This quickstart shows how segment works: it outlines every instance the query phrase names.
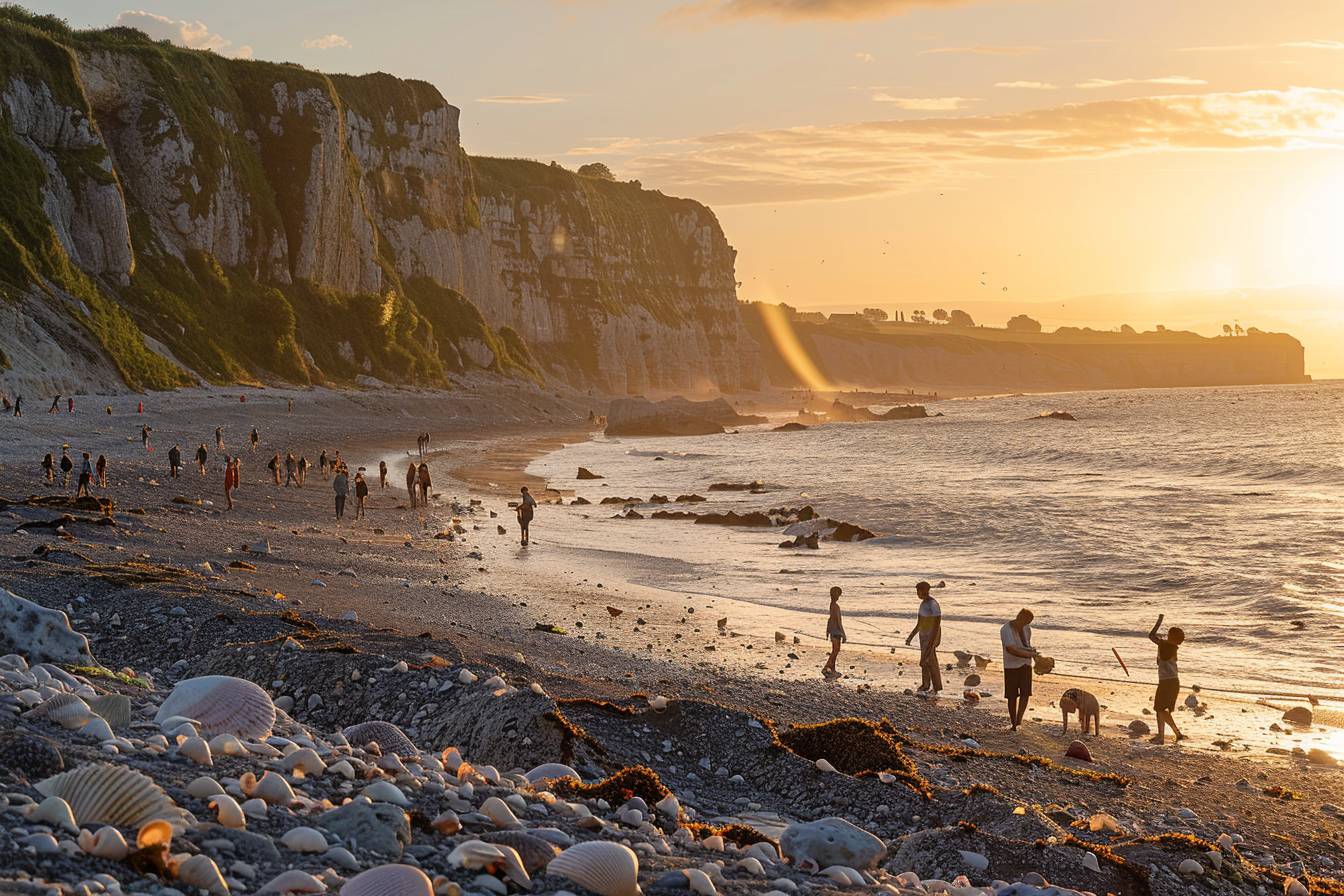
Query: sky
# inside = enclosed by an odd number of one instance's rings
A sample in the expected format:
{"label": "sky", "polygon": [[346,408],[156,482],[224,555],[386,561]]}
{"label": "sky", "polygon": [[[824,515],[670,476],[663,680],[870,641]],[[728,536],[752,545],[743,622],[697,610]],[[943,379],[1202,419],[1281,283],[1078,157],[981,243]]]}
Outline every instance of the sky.
{"label": "sky", "polygon": [[1192,328],[1212,335],[1226,322],[1292,332],[1306,344],[1309,374],[1344,377],[1344,3],[1337,0],[818,0],[416,0],[216,3],[191,0],[64,0],[32,5],[84,27],[124,23],[190,46],[344,72],[383,71],[430,81],[462,111],[462,143],[471,153],[555,160],[569,167],[602,160],[621,178],[711,204],[738,253],[739,296],[825,310],[965,308],[987,325],[1027,310],[1047,325]]}

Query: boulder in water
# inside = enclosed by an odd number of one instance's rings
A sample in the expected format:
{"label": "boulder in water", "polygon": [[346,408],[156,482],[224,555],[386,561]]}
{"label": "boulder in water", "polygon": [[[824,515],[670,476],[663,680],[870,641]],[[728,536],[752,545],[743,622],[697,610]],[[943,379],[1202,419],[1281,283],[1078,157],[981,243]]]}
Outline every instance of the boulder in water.
{"label": "boulder in water", "polygon": [[593,473],[585,467],[580,466],[578,469],[576,478],[579,480],[599,480],[606,477]]}
{"label": "boulder in water", "polygon": [[706,401],[692,401],[678,396],[654,402],[642,397],[619,399],[611,403],[607,416],[606,434],[616,436],[676,436],[718,434],[723,433],[726,426],[759,424],[768,422],[767,418],[753,415],[741,415],[723,398]]}
{"label": "boulder in water", "polygon": [[805,431],[810,428],[803,423],[795,422],[789,422],[776,427],[771,431],[776,432],[792,432]]}
{"label": "boulder in water", "polygon": [[759,511],[754,511],[743,514],[739,514],[731,510],[725,513],[707,513],[699,515],[695,520],[696,524],[750,527],[767,527],[772,526],[773,522],[769,515]]}
{"label": "boulder in water", "polygon": [[815,550],[819,548],[819,533],[814,532],[809,534],[798,534],[794,539],[781,542],[779,548],[806,548]]}

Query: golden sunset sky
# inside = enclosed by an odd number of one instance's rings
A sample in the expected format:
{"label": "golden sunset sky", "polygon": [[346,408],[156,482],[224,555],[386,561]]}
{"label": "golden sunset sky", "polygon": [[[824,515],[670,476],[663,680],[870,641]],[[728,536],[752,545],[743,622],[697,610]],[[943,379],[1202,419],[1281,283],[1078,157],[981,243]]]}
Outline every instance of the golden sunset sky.
{"label": "golden sunset sky", "polygon": [[962,307],[989,325],[1026,310],[1047,324],[1189,328],[1212,334],[1226,321],[1295,333],[1307,346],[1308,373],[1344,377],[1344,3],[1337,0],[1106,0],[459,0],[455,2],[154,2],[143,10],[102,0],[32,6],[67,17],[77,27],[126,23],[191,46],[354,73],[378,70],[431,81],[462,111],[462,142],[472,153],[530,157],[571,166],[603,160],[622,178],[711,204],[737,250],[740,296],[828,310]]}

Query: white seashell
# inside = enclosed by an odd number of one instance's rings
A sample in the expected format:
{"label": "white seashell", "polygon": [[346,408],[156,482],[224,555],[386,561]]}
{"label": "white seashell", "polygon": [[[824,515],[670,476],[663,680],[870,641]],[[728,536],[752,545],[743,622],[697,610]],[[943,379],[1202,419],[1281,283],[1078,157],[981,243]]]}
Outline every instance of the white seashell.
{"label": "white seashell", "polygon": [[536,682],[532,682],[529,686],[531,692],[539,696],[545,697],[547,695],[542,685]]}
{"label": "white seashell", "polygon": [[258,819],[265,819],[268,814],[268,805],[265,800],[257,798],[245,800],[241,805],[241,808],[246,817]]}
{"label": "white seashell", "polygon": [[258,756],[270,759],[279,759],[284,755],[280,750],[267,743],[254,741],[244,741],[243,746],[247,753]]}
{"label": "white seashell", "polygon": [[455,775],[463,762],[463,758],[457,748],[448,748],[442,752],[442,761],[446,769],[451,773]]}
{"label": "white seashell", "polygon": [[324,882],[310,874],[296,869],[290,869],[279,874],[257,891],[258,896],[262,894],[306,894],[323,893],[328,889]]}
{"label": "white seashell", "polygon": [[866,882],[861,874],[855,869],[838,865],[833,865],[819,871],[818,876],[825,877],[842,886],[864,886]]}
{"label": "white seashell", "polygon": [[178,881],[205,890],[218,896],[228,896],[229,888],[213,859],[203,853],[191,856],[176,867],[176,874]]}
{"label": "white seashell", "polygon": [[108,824],[120,827],[137,827],[152,819],[165,819],[178,831],[195,822],[190,814],[174,804],[170,797],[148,777],[125,766],[96,763],[88,763],[36,783],[36,789],[45,796],[60,796],[68,803],[78,824]]}
{"label": "white seashell", "polygon": [[397,725],[384,721],[367,721],[345,728],[342,732],[352,746],[362,748],[371,743],[376,743],[383,754],[395,754],[404,758],[416,757],[419,751],[414,744]]}
{"label": "white seashell", "polygon": [[448,857],[449,866],[471,870],[481,870],[503,861],[504,855],[498,846],[478,840],[468,840],[455,847]]}
{"label": "white seashell", "polygon": [[439,833],[445,836],[451,836],[461,830],[462,826],[458,814],[450,809],[441,813],[431,821],[431,827]]}
{"label": "white seashell", "polygon": [[79,729],[79,733],[101,742],[114,739],[115,736],[109,724],[99,716],[94,715]]}
{"label": "white seashell", "polygon": [[119,694],[108,694],[87,700],[89,708],[95,713],[107,721],[110,727],[115,730],[124,729],[129,726],[131,719],[131,703],[129,697]]}
{"label": "white seashell", "polygon": [[1179,874],[1188,875],[1192,875],[1197,876],[1202,875],[1204,870],[1202,865],[1197,861],[1193,859],[1184,859],[1178,867]]}
{"label": "white seashell", "polygon": [[701,896],[718,896],[717,891],[709,875],[702,870],[693,868],[684,868],[683,873],[687,879],[690,891]]}
{"label": "white seashell", "polygon": [[283,846],[293,852],[314,853],[326,852],[328,846],[325,836],[319,831],[311,827],[301,826],[288,830],[280,839]]}
{"label": "white seashell", "polygon": [[349,879],[341,888],[341,896],[434,896],[432,881],[419,869],[408,865],[390,864],[373,868]]}
{"label": "white seashell", "polygon": [[94,718],[95,714],[83,699],[73,694],[65,693],[56,693],[28,712],[27,717],[44,717],[68,730],[77,730]]}
{"label": "white seashell", "polygon": [[768,842],[758,842],[754,843],[745,850],[744,854],[748,856],[753,856],[758,859],[763,863],[768,862],[778,862],[780,857],[778,852],[773,844]]}
{"label": "white seashell", "polygon": [[474,684],[477,680],[477,676],[468,669],[464,668],[459,671],[458,678],[459,682],[464,685]]}
{"label": "white seashell", "polygon": [[760,859],[756,857],[752,856],[740,860],[736,863],[735,867],[745,870],[746,872],[755,876],[761,877],[765,877],[765,869]]}
{"label": "white seashell", "polygon": [[348,780],[354,780],[355,776],[355,770],[348,760],[342,759],[328,766],[327,770]]}
{"label": "white seashell", "polygon": [[282,770],[287,772],[313,776],[320,775],[328,769],[325,763],[314,749],[305,747],[295,750],[283,759],[279,764]]}
{"label": "white seashell", "polygon": [[209,744],[202,738],[198,736],[187,738],[178,745],[177,752],[198,765],[213,766],[213,760]]}
{"label": "white seashell", "polygon": [[275,706],[267,692],[248,680],[227,676],[204,676],[180,681],[162,704],[156,716],[156,722],[177,715],[195,719],[206,736],[227,733],[240,737],[263,738],[270,734],[276,720]]}
{"label": "white seashell", "polygon": [[522,824],[506,803],[498,797],[490,797],[483,802],[479,811],[492,821],[497,827],[512,830],[522,828]]}
{"label": "white seashell", "polygon": [[568,765],[557,763],[544,763],[523,774],[529,784],[535,784],[546,780],[569,777],[581,782],[582,778],[577,771]]}
{"label": "white seashell", "polygon": [[394,754],[381,755],[375,764],[377,768],[390,773],[395,777],[408,773],[404,764],[398,756]]}
{"label": "white seashell", "polygon": [[295,795],[288,782],[280,775],[268,770],[258,779],[250,772],[244,773],[239,780],[240,785],[247,796],[264,800],[267,804],[288,806],[295,802]]}
{"label": "white seashell", "polygon": [[212,737],[208,742],[212,753],[228,756],[239,757],[245,756],[249,753],[246,747],[239,738],[231,734],[222,734]]}
{"label": "white seashell", "polygon": [[349,871],[359,871],[360,863],[352,853],[343,847],[338,846],[327,850],[322,856],[323,860]]}
{"label": "white seashell", "polygon": [[669,704],[669,699],[661,695],[655,695],[648,699],[649,706],[653,709],[660,712],[666,710]]}
{"label": "white seashell", "polygon": [[375,802],[383,802],[409,808],[410,802],[400,788],[387,781],[381,780],[372,783],[363,789],[362,794]]}
{"label": "white seashell", "polygon": [[889,772],[878,772],[879,781],[885,784],[893,784],[897,782],[897,777]]}
{"label": "white seashell", "polygon": [[69,804],[59,796],[48,796],[34,807],[28,816],[28,820],[44,823],[54,827],[59,827],[73,833],[79,831],[79,827]]}
{"label": "white seashell", "polygon": [[487,679],[483,682],[483,686],[487,689],[494,690],[501,688],[507,687],[506,683],[500,676],[496,675]]}
{"label": "white seashell", "polygon": [[161,819],[154,819],[139,827],[136,838],[136,849],[142,849],[156,847],[168,848],[171,844],[173,833],[171,826],[165,821]]}
{"label": "white seashell", "polygon": [[720,852],[724,851],[725,843],[724,838],[719,835],[711,835],[703,839],[700,845],[704,848],[711,851]]}
{"label": "white seashell", "polygon": [[837,770],[829,761],[823,758],[820,758],[815,761],[815,765],[817,769],[825,773],[835,773]]}
{"label": "white seashell", "polygon": [[680,804],[677,798],[674,794],[670,793],[655,804],[655,809],[664,816],[673,819],[678,818],[681,810]]}
{"label": "white seashell", "polygon": [[77,840],[79,847],[87,854],[115,861],[123,861],[129,854],[130,848],[123,836],[117,828],[109,825],[98,828],[96,832],[88,830],[80,830]]}
{"label": "white seashell", "polygon": [[1100,872],[1099,862],[1095,853],[1089,851],[1084,853],[1082,860],[1084,867],[1096,873]]}
{"label": "white seashell", "polygon": [[[220,793],[211,796],[206,800],[207,804],[216,811],[218,823],[222,826],[231,829],[242,830],[246,828],[246,816],[244,810],[231,795]],[[263,801],[257,800],[262,806],[262,815],[265,815],[265,805]]]}
{"label": "white seashell", "polygon": [[224,789],[214,778],[207,776],[199,776],[191,781],[187,786],[186,790],[192,796],[203,800],[215,795],[225,793]]}
{"label": "white seashell", "polygon": [[1285,877],[1283,884],[1283,891],[1286,896],[1310,896],[1310,891],[1301,881],[1294,877]]}
{"label": "white seashell", "polygon": [[1214,870],[1221,870],[1223,859],[1222,853],[1216,850],[1210,850],[1205,854]]}
{"label": "white seashell", "polygon": [[566,878],[602,896],[638,896],[641,892],[638,882],[639,863],[636,854],[626,846],[610,841],[588,841],[571,846],[550,862],[546,873]]}

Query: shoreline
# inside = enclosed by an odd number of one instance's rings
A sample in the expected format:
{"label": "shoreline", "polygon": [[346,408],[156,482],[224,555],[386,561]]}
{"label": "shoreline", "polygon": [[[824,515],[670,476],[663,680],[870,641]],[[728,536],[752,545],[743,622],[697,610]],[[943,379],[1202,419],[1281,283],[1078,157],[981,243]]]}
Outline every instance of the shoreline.
{"label": "shoreline", "polygon": [[[635,718],[677,742],[675,754],[649,756],[648,740],[628,731],[629,719],[590,702],[610,700],[626,706],[637,693],[668,695],[685,708],[720,705],[729,711],[771,721],[778,729],[850,715],[891,721],[909,737],[962,750],[967,738],[1004,757],[1023,751],[1058,761],[1073,735],[1060,738],[1044,681],[1020,737],[1004,732],[998,700],[972,708],[955,699],[921,702],[853,676],[834,682],[774,675],[786,652],[798,652],[798,666],[821,667],[822,649],[809,643],[775,645],[751,629],[752,607],[717,595],[670,592],[620,580],[619,558],[595,565],[590,554],[551,544],[544,525],[532,551],[518,549],[500,496],[444,484],[458,472],[506,487],[511,476],[488,473],[573,435],[573,426],[543,433],[544,418],[484,427],[469,414],[499,416],[494,405],[477,395],[458,395],[435,412],[457,431],[470,428],[474,438],[446,442],[446,455],[468,457],[445,474],[437,426],[432,459],[439,496],[420,514],[400,507],[400,490],[373,494],[368,521],[331,523],[329,487],[315,472],[301,492],[265,484],[264,453],[246,462],[237,511],[222,513],[214,470],[204,483],[193,471],[173,485],[160,469],[164,452],[145,456],[136,442],[114,458],[115,527],[73,526],[73,544],[43,529],[0,533],[7,587],[32,599],[64,606],[74,593],[87,593],[104,620],[93,624],[82,610],[75,617],[95,635],[93,654],[106,662],[164,654],[154,679],[169,681],[199,669],[214,649],[203,642],[204,657],[189,654],[192,642],[136,643],[106,623],[114,607],[128,620],[151,609],[165,618],[141,616],[148,631],[209,632],[220,601],[247,609],[243,619],[271,619],[283,611],[316,627],[317,638],[334,638],[363,652],[422,662],[425,651],[540,682],[546,693],[580,703],[563,706],[608,752],[607,769],[646,761],[711,816],[731,817],[738,798],[795,814],[842,814],[893,839],[918,835],[927,809],[872,815],[873,795],[859,796],[855,777],[808,785],[803,803],[781,783],[752,777],[753,793],[717,778],[687,779],[694,757],[713,752],[734,727],[694,740],[691,717],[670,728],[643,712]],[[1110,735],[1088,740],[1097,762],[1069,766],[1123,774],[1136,782],[1122,791],[1058,776],[1022,775],[1016,763],[994,757],[954,763],[936,753],[919,753],[918,767],[946,801],[975,782],[991,784],[1012,800],[1110,812],[1132,829],[1198,831],[1211,839],[1218,829],[1237,828],[1266,853],[1281,853],[1274,837],[1285,836],[1312,855],[1328,854],[1344,825],[1326,809],[1344,781],[1344,772],[1248,750],[1223,757],[1181,747],[1156,748]],[[310,445],[325,442],[351,413],[384,433],[405,427],[409,443],[424,425],[396,399],[371,408],[366,397],[327,396],[314,408],[297,408],[286,432]],[[0,495],[41,492],[34,466],[16,466],[12,439],[0,468]],[[168,438],[206,429],[200,403],[185,405],[156,420],[156,433]],[[340,442],[352,466],[397,451],[385,436]],[[1172,804],[1209,809],[1204,827],[1165,821]],[[1302,795],[1294,804],[1266,797],[1259,791],[1278,780]],[[142,555],[156,572],[136,585],[127,562]],[[4,512],[35,520],[50,519],[53,512],[12,504]],[[272,407],[262,428],[264,442],[287,416]],[[266,537],[271,554],[257,557],[238,548]],[[33,559],[34,545],[48,545],[67,560]],[[264,656],[283,638],[255,641]],[[1086,887],[1086,878],[1065,876],[1058,883]],[[228,570],[233,559],[248,561],[253,570]],[[515,424],[539,432],[521,442]],[[828,792],[858,802],[830,805]],[[176,604],[186,611],[178,623],[167,610]],[[266,622],[271,631],[295,631],[287,624]],[[725,614],[731,622],[721,633],[713,621]],[[268,685],[275,676],[262,666],[256,672]],[[425,405],[422,395],[407,397],[412,409]],[[203,560],[211,562],[211,573],[192,572]],[[947,821],[972,817],[947,808]],[[38,420],[34,427],[47,431],[56,421]]]}

